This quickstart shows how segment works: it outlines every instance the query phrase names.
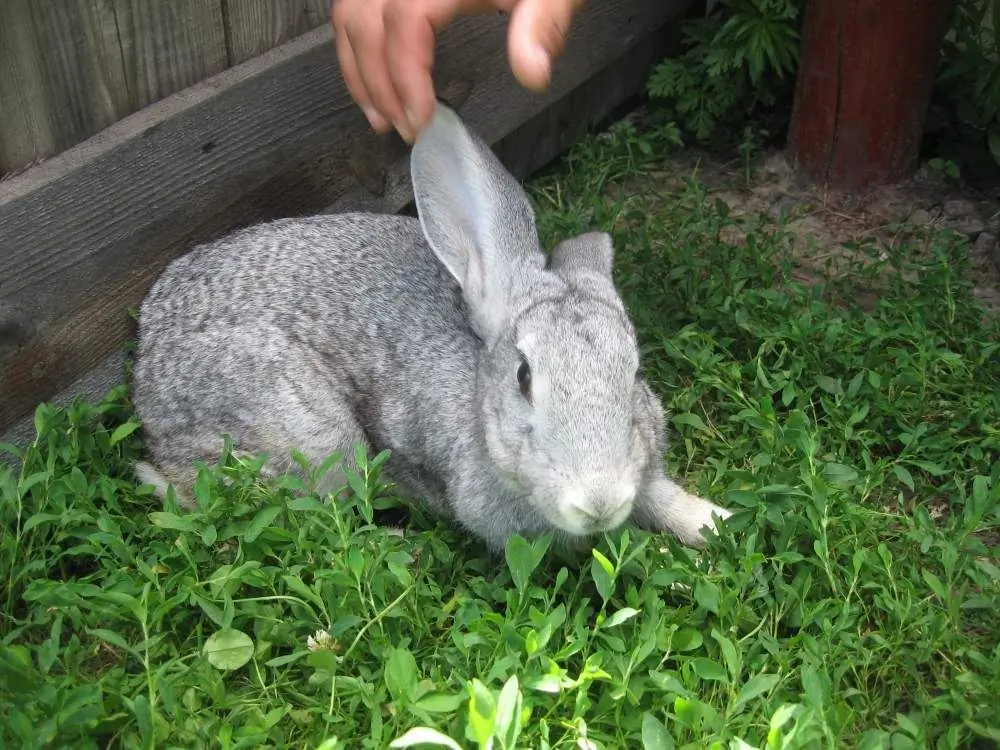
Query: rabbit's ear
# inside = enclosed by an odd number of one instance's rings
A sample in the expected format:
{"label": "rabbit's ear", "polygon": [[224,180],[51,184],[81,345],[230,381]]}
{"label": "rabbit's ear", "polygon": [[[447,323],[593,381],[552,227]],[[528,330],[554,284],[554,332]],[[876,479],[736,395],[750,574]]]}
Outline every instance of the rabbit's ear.
{"label": "rabbit's ear", "polygon": [[460,284],[478,332],[488,338],[501,329],[524,294],[526,277],[545,263],[539,247],[533,211],[519,182],[506,170],[487,145],[465,127],[455,112],[439,102],[433,120],[419,135],[411,153],[411,175],[417,209],[425,237],[440,260]]}
{"label": "rabbit's ear", "polygon": [[611,235],[604,232],[590,232],[565,240],[557,245],[552,252],[549,267],[554,272],[571,274],[578,271],[591,271],[610,279],[612,275],[614,252]]}

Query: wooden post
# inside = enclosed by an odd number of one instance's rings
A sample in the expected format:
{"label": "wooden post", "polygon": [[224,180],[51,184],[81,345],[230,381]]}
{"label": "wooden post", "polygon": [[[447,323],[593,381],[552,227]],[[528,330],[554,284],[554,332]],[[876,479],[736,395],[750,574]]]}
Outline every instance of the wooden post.
{"label": "wooden post", "polygon": [[933,85],[938,44],[944,32],[952,0],[808,0],[802,36],[802,55],[788,145],[793,161],[812,180],[840,190],[857,191],[905,179],[916,168],[926,112]]}

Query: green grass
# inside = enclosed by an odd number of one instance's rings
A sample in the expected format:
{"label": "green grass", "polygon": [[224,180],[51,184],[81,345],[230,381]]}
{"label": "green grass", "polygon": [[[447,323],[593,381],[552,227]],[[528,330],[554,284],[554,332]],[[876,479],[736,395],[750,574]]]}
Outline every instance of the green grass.
{"label": "green grass", "polygon": [[[417,510],[402,537],[374,521],[394,500],[379,478],[380,457],[365,461],[350,503],[330,507],[293,476],[263,485],[252,466],[229,456],[200,474],[197,513],[164,507],[130,479],[128,466],[141,449],[124,387],[101,403],[37,409],[37,434],[16,474],[0,467],[0,738],[2,747],[212,747],[381,748],[421,727],[466,747],[601,748],[842,748],[988,747],[1000,740],[1000,579],[996,543],[1000,512],[1000,325],[975,306],[966,277],[967,244],[947,235],[922,236],[894,248],[860,245],[857,262],[810,289],[793,284],[789,239],[782,227],[760,218],[739,221],[692,180],[674,190],[644,175],[669,140],[617,128],[610,137],[587,139],[561,166],[531,185],[545,240],[597,226],[615,231],[619,282],[641,333],[647,375],[672,413],[671,468],[687,486],[740,511],[703,555],[634,531],[606,538],[592,556],[570,558],[516,538],[500,561]],[[874,309],[855,305],[858,288],[878,290]]]}

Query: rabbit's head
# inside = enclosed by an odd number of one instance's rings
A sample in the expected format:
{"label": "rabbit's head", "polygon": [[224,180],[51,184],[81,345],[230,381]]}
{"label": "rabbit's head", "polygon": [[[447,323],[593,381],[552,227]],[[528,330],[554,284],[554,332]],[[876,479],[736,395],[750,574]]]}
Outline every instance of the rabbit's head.
{"label": "rabbit's head", "polygon": [[478,416],[494,472],[520,493],[526,494],[537,512],[553,527],[576,537],[616,528],[629,518],[644,469],[652,457],[642,419],[635,419],[646,403],[638,380],[639,358],[635,332],[612,281],[613,247],[608,234],[593,232],[563,242],[553,251],[548,266],[539,245],[532,208],[518,181],[501,165],[487,145],[466,129],[453,111],[439,104],[434,119],[417,140],[410,158],[415,197],[424,234],[437,256],[461,286],[471,326],[482,341],[478,373]]}

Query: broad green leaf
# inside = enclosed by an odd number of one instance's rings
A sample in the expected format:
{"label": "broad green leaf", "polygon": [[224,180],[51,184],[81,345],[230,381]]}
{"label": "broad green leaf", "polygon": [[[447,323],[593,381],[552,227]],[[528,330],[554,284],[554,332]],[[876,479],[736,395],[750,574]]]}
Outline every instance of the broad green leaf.
{"label": "broad green leaf", "polygon": [[600,595],[605,602],[609,601],[614,589],[614,568],[610,561],[598,550],[595,547],[592,551],[593,559],[591,563],[591,574]]}
{"label": "broad green leaf", "polygon": [[431,713],[452,713],[458,711],[468,696],[461,694],[430,693],[422,697],[413,704],[418,709]]}
{"label": "broad green leaf", "polygon": [[290,510],[297,511],[321,512],[329,510],[329,507],[315,497],[301,497],[288,501],[287,506]]}
{"label": "broad green leaf", "polygon": [[271,667],[279,667],[294,663],[304,658],[308,655],[308,652],[297,651],[292,653],[276,657],[265,662],[266,666]]}
{"label": "broad green leaf", "polygon": [[152,524],[159,527],[184,532],[194,532],[199,531],[199,525],[194,519],[167,512],[150,512],[149,517]]}
{"label": "broad green leaf", "polygon": [[155,747],[155,733],[152,708],[146,695],[140,694],[133,700],[127,702],[135,717],[140,730],[140,734],[143,748],[151,748]]}
{"label": "broad green leaf", "polygon": [[8,720],[8,728],[14,732],[22,743],[22,747],[37,747],[40,740],[38,726],[24,714],[16,708],[13,708]]}
{"label": "broad green leaf", "polygon": [[336,451],[328,456],[318,465],[311,468],[311,478],[314,483],[318,483],[329,474],[331,470],[342,462],[345,456],[344,451]]}
{"label": "broad green leaf", "polygon": [[762,673],[753,676],[741,687],[732,710],[734,713],[739,711],[748,703],[763,694],[770,691],[777,685],[780,680],[780,676],[776,674],[770,674]]}
{"label": "broad green leaf", "polygon": [[501,747],[507,749],[514,749],[521,731],[521,714],[522,698],[517,677],[513,674],[506,682],[501,691],[497,702],[494,735],[500,741]]}
{"label": "broad green leaf", "polygon": [[696,582],[692,593],[697,604],[712,613],[717,614],[719,609],[720,591],[717,585],[711,581],[700,577]]}
{"label": "broad green leaf", "polygon": [[947,472],[941,465],[935,462],[917,459],[912,459],[910,463],[915,466],[936,477],[946,476]]}
{"label": "broad green leaf", "polygon": [[694,428],[700,431],[711,434],[711,431],[699,415],[688,412],[686,413],[680,413],[672,416],[671,420],[677,425],[686,425]]}
{"label": "broad green leaf", "polygon": [[673,633],[669,646],[674,650],[681,651],[694,651],[701,647],[704,641],[703,635],[700,631],[693,628],[682,628]]}
{"label": "broad green leaf", "polygon": [[688,697],[689,693],[687,689],[674,674],[661,671],[650,672],[650,679],[663,693],[673,693],[684,697]]}
{"label": "broad green leaf", "polygon": [[826,698],[829,693],[830,681],[829,677],[824,673],[820,673],[813,664],[805,664],[801,669],[801,681],[806,695],[814,706],[824,705]]}
{"label": "broad green leaf", "polygon": [[976,567],[984,573],[995,583],[1000,582],[1000,569],[985,559],[978,559],[972,562]]}
{"label": "broad green leaf", "polygon": [[368,498],[368,489],[364,479],[355,471],[351,468],[346,467],[342,470],[348,481],[348,484],[357,499],[362,500]]}
{"label": "broad green leaf", "polygon": [[468,718],[467,732],[470,739],[477,743],[480,747],[484,747],[490,741],[494,734],[496,715],[496,705],[494,697],[488,688],[476,677],[469,683]]}
{"label": "broad green leaf", "polygon": [[259,510],[247,527],[243,535],[244,541],[251,544],[281,513],[283,508],[279,506],[268,506]]}
{"label": "broad green leaf", "polygon": [[42,471],[31,474],[18,483],[18,490],[20,497],[26,497],[31,489],[40,483],[48,481],[52,476],[50,471]]}
{"label": "broad green leaf", "polygon": [[38,526],[48,523],[61,523],[63,518],[62,514],[44,513],[36,513],[27,519],[22,529],[22,533],[26,533]]}
{"label": "broad green leaf", "polygon": [[929,570],[925,569],[922,572],[922,576],[927,584],[936,596],[944,602],[948,601],[949,597],[945,587],[939,577]]}
{"label": "broad green leaf", "polygon": [[534,679],[526,680],[526,686],[534,690],[547,693],[559,693],[562,689],[562,682],[557,675],[550,674],[546,674]]}
{"label": "broad green leaf", "polygon": [[215,624],[222,628],[225,619],[225,615],[222,609],[213,602],[196,592],[192,592],[190,597]]}
{"label": "broad green leaf", "polygon": [[513,535],[508,539],[505,550],[506,561],[516,588],[519,592],[523,592],[534,569],[533,559],[529,542],[520,535]]}
{"label": "broad green leaf", "polygon": [[98,594],[97,598],[104,601],[128,610],[137,621],[142,622],[146,619],[147,613],[145,607],[142,602],[138,599],[122,592],[112,591],[108,591]]}
{"label": "broad green leaf", "polygon": [[802,708],[796,704],[783,704],[773,713],[769,722],[769,730],[767,736],[767,747],[777,747],[780,739],[780,731],[795,715]]}
{"label": "broad green leaf", "polygon": [[699,703],[696,698],[687,698],[679,695],[675,697],[673,707],[675,716],[678,721],[690,728],[694,727],[698,719],[698,713]]}
{"label": "broad green leaf", "polygon": [[396,578],[402,586],[407,587],[411,585],[413,577],[408,568],[407,565],[395,560],[387,560],[386,564],[388,569]]}
{"label": "broad green leaf", "polygon": [[615,612],[603,623],[602,628],[606,629],[613,628],[638,615],[641,612],[635,608],[625,607]]}
{"label": "broad green leaf", "polygon": [[711,635],[719,645],[722,652],[727,670],[731,679],[738,680],[742,669],[742,660],[739,652],[734,643],[719,631],[713,628]]}
{"label": "broad green leaf", "polygon": [[416,661],[412,653],[406,648],[390,648],[384,674],[386,685],[390,693],[396,701],[406,702],[412,700],[418,684],[418,670]]}
{"label": "broad green leaf", "polygon": [[102,628],[89,629],[89,627],[86,632],[107,643],[129,653],[135,653],[134,649],[125,640],[122,636],[115,632],[108,629]]}
{"label": "broad green leaf", "polygon": [[832,484],[843,487],[847,487],[853,484],[858,478],[858,473],[852,467],[837,463],[831,463],[824,464],[822,472],[825,479]]}
{"label": "broad green leaf", "polygon": [[213,546],[217,540],[218,536],[218,529],[213,523],[204,527],[201,532],[202,543],[207,547]]}
{"label": "broad green leaf", "polygon": [[720,681],[725,681],[728,677],[726,669],[721,665],[710,659],[702,657],[696,657],[689,662],[695,673],[703,680]]}
{"label": "broad green leaf", "polygon": [[824,391],[833,395],[839,395],[843,393],[842,386],[840,380],[824,375],[816,375],[816,384]]}
{"label": "broad green leaf", "polygon": [[428,745],[448,747],[452,750],[462,750],[461,746],[451,738],[435,729],[427,727],[416,727],[409,730],[403,735],[390,743],[390,748],[405,748],[417,745]]}
{"label": "broad green leaf", "polygon": [[981,737],[989,739],[1000,744],[1000,727],[994,726],[989,726],[970,720],[966,720],[965,724],[977,734]]}
{"label": "broad green leaf", "polygon": [[896,713],[896,723],[902,730],[914,738],[919,738],[922,733],[920,727],[909,717],[901,713]]}
{"label": "broad green leaf", "polygon": [[915,485],[912,475],[906,467],[899,464],[895,464],[891,467],[893,472],[899,481],[905,485],[911,492],[914,491]]}
{"label": "broad green leaf", "polygon": [[646,711],[643,715],[641,729],[641,735],[643,746],[643,750],[672,750],[675,746],[674,739],[662,722],[650,713]]}
{"label": "broad green leaf", "polygon": [[117,444],[139,429],[141,425],[139,422],[133,421],[129,421],[115,428],[110,438],[111,447]]}
{"label": "broad green leaf", "polygon": [[211,665],[223,671],[239,669],[250,661],[254,652],[254,645],[251,637],[239,630],[230,628],[218,631],[208,638],[204,646],[203,652]]}

